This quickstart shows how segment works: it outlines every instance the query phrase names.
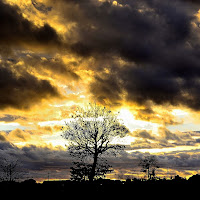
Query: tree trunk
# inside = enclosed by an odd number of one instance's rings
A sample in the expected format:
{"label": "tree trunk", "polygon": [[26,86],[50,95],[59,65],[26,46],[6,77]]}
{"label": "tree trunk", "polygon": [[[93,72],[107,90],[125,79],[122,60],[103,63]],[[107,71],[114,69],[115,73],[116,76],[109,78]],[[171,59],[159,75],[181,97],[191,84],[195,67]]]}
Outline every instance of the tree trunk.
{"label": "tree trunk", "polygon": [[147,171],[148,177],[148,181],[150,178],[150,172],[148,167]]}
{"label": "tree trunk", "polygon": [[97,160],[98,156],[96,152],[94,155],[94,159],[91,171],[89,179],[90,182],[93,182],[95,174],[96,167],[97,163]]}

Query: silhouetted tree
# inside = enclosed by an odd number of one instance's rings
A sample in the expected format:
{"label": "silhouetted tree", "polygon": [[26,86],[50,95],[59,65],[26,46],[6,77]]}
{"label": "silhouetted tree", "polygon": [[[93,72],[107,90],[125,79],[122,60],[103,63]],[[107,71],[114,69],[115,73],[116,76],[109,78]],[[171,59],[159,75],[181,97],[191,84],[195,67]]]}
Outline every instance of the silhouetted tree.
{"label": "silhouetted tree", "polygon": [[157,168],[159,168],[158,162],[155,156],[146,156],[143,160],[142,158],[139,164],[142,168],[142,172],[146,172],[145,173],[147,172],[147,175],[148,179],[155,178],[155,172]]}
{"label": "silhouetted tree", "polygon": [[[66,122],[66,125],[63,129],[63,137],[68,140],[69,144],[69,148],[68,149],[71,155],[72,156],[79,159],[80,164],[80,169],[85,170],[85,166],[89,171],[85,175],[89,176],[89,180],[93,181],[95,176],[98,176],[100,172],[106,173],[107,169],[99,165],[99,168],[97,167],[103,155],[107,152],[111,151],[114,153],[118,150],[124,149],[124,146],[115,144],[111,144],[111,141],[116,137],[124,137],[128,133],[128,129],[118,121],[117,115],[113,114],[110,110],[104,107],[100,106],[96,104],[89,104],[88,108],[77,108],[77,109],[70,122]],[[86,160],[90,160],[91,165],[82,165]],[[73,173],[80,172],[76,165],[76,168],[73,168]]]}
{"label": "silhouetted tree", "polygon": [[[92,164],[90,164],[82,162],[74,162],[74,166],[70,168],[71,170],[71,180],[76,181],[80,181],[78,182],[89,180],[90,175],[92,167]],[[109,168],[111,167],[111,166],[105,163],[106,164],[101,164],[97,163],[96,170],[96,176],[100,177],[104,177],[107,172],[111,172],[113,170]]]}
{"label": "silhouetted tree", "polygon": [[0,178],[2,181],[6,181],[11,182],[15,181],[20,178],[21,178],[22,174],[22,171],[20,169],[20,164],[18,160],[12,159],[3,159],[2,161],[1,159],[0,166]]}
{"label": "silhouetted tree", "polygon": [[83,162],[74,162],[74,166],[70,168],[71,170],[71,180],[76,181],[81,181],[85,180],[84,181],[88,179],[90,173],[91,165],[87,164]]}

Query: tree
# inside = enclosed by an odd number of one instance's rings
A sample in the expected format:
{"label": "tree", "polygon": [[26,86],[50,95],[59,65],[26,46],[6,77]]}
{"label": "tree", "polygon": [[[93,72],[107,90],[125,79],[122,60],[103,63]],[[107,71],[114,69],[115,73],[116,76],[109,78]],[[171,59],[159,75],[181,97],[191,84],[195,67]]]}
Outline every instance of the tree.
{"label": "tree", "polygon": [[[92,168],[92,164],[90,164],[82,162],[74,162],[74,166],[70,168],[71,170],[71,180],[80,182],[83,181],[88,180],[90,176],[90,173]],[[96,176],[100,177],[104,177],[107,172],[112,172],[112,169],[110,169],[111,166],[107,164],[97,163],[96,170]]]}
{"label": "tree", "polygon": [[70,122],[66,122],[66,126],[63,129],[63,137],[67,140],[69,145],[68,149],[70,153],[70,155],[77,159],[78,158],[80,163],[90,162],[90,165],[86,165],[89,171],[89,180],[93,182],[94,178],[101,172],[107,173],[105,166],[101,168],[99,164],[106,152],[116,153],[116,151],[121,150],[125,147],[118,144],[111,144],[111,141],[116,137],[124,137],[128,133],[128,129],[118,121],[117,115],[113,114],[110,110],[105,107],[100,106],[96,104],[89,104],[89,106],[85,108],[77,108],[76,112],[72,115],[72,119]]}
{"label": "tree", "polygon": [[20,164],[18,160],[12,159],[13,160],[9,159],[3,159],[2,161],[1,159],[0,168],[0,179],[4,181],[12,182],[15,181],[21,177],[22,173],[20,169]]}
{"label": "tree", "polygon": [[141,160],[139,164],[142,168],[142,172],[146,172],[144,173],[148,172],[147,173],[148,180],[149,179],[155,178],[155,172],[157,168],[159,168],[158,162],[155,156],[146,156],[145,158]]}
{"label": "tree", "polygon": [[91,165],[87,164],[83,162],[74,162],[74,166],[70,168],[71,170],[71,180],[76,181],[80,181],[78,182],[85,181],[87,178],[88,180],[89,174],[89,170],[90,172]]}

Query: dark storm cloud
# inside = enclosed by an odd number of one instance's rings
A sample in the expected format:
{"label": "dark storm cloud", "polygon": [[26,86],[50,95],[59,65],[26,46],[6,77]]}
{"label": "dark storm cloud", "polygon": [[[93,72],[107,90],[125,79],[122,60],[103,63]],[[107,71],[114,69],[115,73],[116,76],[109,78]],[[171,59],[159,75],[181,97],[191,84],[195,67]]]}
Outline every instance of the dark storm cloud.
{"label": "dark storm cloud", "polygon": [[70,158],[68,153],[65,150],[57,149],[54,150],[47,147],[37,147],[33,145],[21,148],[19,148],[12,144],[8,142],[4,141],[0,141],[0,155],[1,159],[13,160],[17,160],[21,163],[21,167],[25,172],[29,174],[28,176],[38,179],[40,178],[44,179],[47,177],[47,173],[52,172],[50,175],[50,178],[54,178],[63,179],[70,178],[69,173],[70,167],[72,164],[71,158]]}
{"label": "dark storm cloud", "polygon": [[30,146],[28,147],[24,147],[20,150],[23,152],[24,158],[25,163],[27,167],[35,170],[43,170],[53,168],[61,169],[65,169],[69,167],[69,165],[71,162],[71,160],[67,152],[63,150],[53,150],[47,147],[41,148],[43,147]]}
{"label": "dark storm cloud", "polygon": [[[199,150],[191,150],[187,151],[178,151],[163,153],[159,155],[156,154],[155,156],[157,160],[161,170],[165,168],[166,169],[172,170],[176,170],[180,172],[183,172],[189,170],[193,170],[197,171],[200,166],[200,161],[199,157],[200,153]],[[136,151],[129,154],[129,160],[127,157],[127,163],[131,163],[131,159],[132,161],[132,169],[137,168],[138,168],[139,160],[147,156],[154,155],[152,154],[147,153],[142,153],[138,151]],[[125,164],[124,169],[127,169]],[[165,176],[167,175],[165,170]],[[141,172],[141,170],[139,174],[139,170],[138,173],[139,175]],[[191,175],[193,174],[188,174]]]}
{"label": "dark storm cloud", "polygon": [[[73,160],[70,158],[69,154],[66,150],[60,149],[51,149],[47,147],[39,147],[32,145],[19,148],[12,144],[6,141],[0,141],[0,156],[2,159],[13,160],[18,160],[21,164],[21,168],[31,177],[38,180],[43,179],[41,180],[47,179],[49,172],[51,178],[63,179],[70,178],[70,169]],[[172,152],[164,153],[160,155],[155,155],[161,169],[168,168],[171,170],[185,171],[186,170],[198,170],[200,166],[200,154],[199,150],[190,150],[188,151],[176,151]],[[118,174],[121,169],[124,173],[128,172],[133,172],[141,176],[141,170],[139,166],[140,160],[146,156],[151,155],[148,153],[142,153],[138,151],[135,151],[131,153],[128,153],[122,150],[117,157],[113,156],[109,156],[107,159],[109,164],[111,164]]]}
{"label": "dark storm cloud", "polygon": [[[164,1],[156,0],[140,0],[118,1],[121,5],[116,6],[112,5],[112,1],[108,2],[99,2],[95,0],[83,1],[63,1],[58,2],[57,7],[63,12],[63,16],[67,22],[76,24],[71,31],[71,42],[69,42],[69,48],[72,52],[84,57],[94,57],[97,63],[102,59],[110,57],[110,60],[105,63],[106,67],[112,69],[110,74],[96,74],[94,82],[90,85],[90,90],[96,99],[102,101],[108,99],[119,103],[124,93],[126,101],[139,103],[143,105],[150,101],[156,104],[184,105],[196,110],[200,109],[199,97],[200,85],[199,81],[200,73],[199,63],[200,47],[200,43],[198,21],[195,15],[199,7],[196,2],[192,3],[188,1],[178,0],[174,1],[168,0]],[[113,66],[113,59],[122,58],[127,63],[122,67],[118,65]],[[101,69],[96,68],[97,71]]]}
{"label": "dark storm cloud", "polygon": [[[159,105],[168,104],[177,106],[183,105],[196,110],[200,110],[200,84],[199,80],[200,74],[199,64],[200,46],[200,30],[198,27],[198,21],[194,14],[198,11],[199,5],[195,1],[191,2],[184,0],[167,1],[153,0],[137,0],[117,1],[121,4],[116,6],[111,3],[114,1],[100,2],[96,0],[80,1],[63,0],[55,3],[54,1],[49,0],[46,5],[39,5],[36,0],[32,3],[40,9],[52,8],[51,15],[57,9],[62,19],[67,25],[72,23],[74,24],[66,34],[66,41],[61,40],[55,30],[47,24],[41,27],[37,27],[31,22],[24,18],[18,7],[8,5],[0,2],[0,43],[2,55],[11,53],[3,51],[3,46],[28,46],[34,45],[43,47],[56,46],[63,47],[72,53],[84,58],[93,57],[96,61],[92,64],[98,66],[92,68],[95,72],[94,80],[89,87],[90,91],[97,100],[101,102],[108,100],[117,105],[123,100],[140,104],[147,105],[149,101]],[[32,58],[32,61],[26,59],[27,62],[37,63],[42,63],[43,69],[47,69],[55,73],[63,74],[74,79],[79,79],[74,70],[66,67],[61,63],[50,60],[43,61]],[[113,60],[122,59],[126,64],[121,65]],[[104,67],[108,68],[111,73],[104,73],[101,71]],[[105,63],[100,65],[103,59]]]}
{"label": "dark storm cloud", "polygon": [[[127,150],[152,149],[165,148],[181,146],[198,146],[200,142],[199,138],[199,134],[195,134],[192,132],[179,132],[173,133],[169,130],[167,128],[161,127],[158,130],[158,135],[153,134],[152,131],[142,130],[138,130],[131,133],[131,136],[135,137],[137,139],[133,142],[132,142],[130,146],[127,146]],[[194,136],[197,138],[192,137]]]}
{"label": "dark storm cloud", "polygon": [[[142,62],[142,63],[154,60],[155,58],[159,58],[161,48],[172,45],[176,42],[185,40],[190,32],[190,22],[193,17],[187,10],[182,7],[178,8],[181,3],[165,3],[161,1],[138,1],[136,0],[124,2],[125,5],[121,7],[115,6],[108,2],[100,3],[91,0],[89,1],[80,1],[72,3],[72,1],[64,1],[68,5],[65,9],[72,9],[71,13],[66,11],[65,16],[69,21],[78,23],[75,29],[78,36],[77,41],[72,44],[72,50],[77,53],[84,56],[94,55],[104,53],[116,54],[128,60],[136,62]],[[72,11],[75,10],[79,12],[75,17]]]}
{"label": "dark storm cloud", "polygon": [[117,76],[112,76],[112,77],[105,75],[108,77],[103,77],[103,78],[97,75],[95,78],[96,81],[90,86],[90,89],[93,94],[96,95],[96,98],[98,101],[103,103],[106,98],[108,98],[112,101],[113,105],[116,104],[118,104],[118,100],[120,100],[122,99],[121,94],[122,94],[122,90],[120,85],[117,79]]}
{"label": "dark storm cloud", "polygon": [[198,170],[199,166],[200,166],[199,153],[200,153],[199,150],[192,150],[188,151],[177,151],[166,153],[165,153],[162,155],[157,156],[158,159],[162,166],[169,167],[169,168],[182,171],[187,170]]}
{"label": "dark storm cloud", "polygon": [[1,62],[0,65],[0,109],[4,109],[10,107],[20,109],[26,109],[31,108],[29,107],[38,103],[43,99],[58,97],[62,97],[61,96],[55,87],[48,81],[39,79],[29,73],[25,71],[17,71],[17,67],[14,72],[11,63]]}
{"label": "dark storm cloud", "polygon": [[[153,0],[137,0],[117,1],[121,4],[116,6],[111,3],[114,1],[100,2],[96,0],[80,1],[63,0],[55,3],[54,1],[49,0],[46,5],[38,4],[37,1],[33,1],[34,6],[38,9],[43,11],[47,8],[51,8],[51,15],[57,9],[63,21],[67,24],[74,24],[70,30],[66,33],[66,41],[61,40],[56,31],[47,24],[41,27],[37,27],[31,22],[24,18],[18,7],[11,6],[0,2],[0,46],[29,46],[34,45],[43,47],[56,46],[63,47],[72,53],[84,58],[93,57],[96,61],[92,64],[99,66],[91,68],[96,71],[94,79],[89,88],[94,97],[101,102],[108,100],[117,105],[123,100],[140,104],[147,105],[149,101],[159,105],[168,104],[177,106],[183,105],[196,110],[200,110],[200,84],[199,80],[200,74],[199,64],[200,46],[200,30],[198,27],[198,22],[194,14],[198,11],[199,6],[196,1],[191,2],[184,0],[167,1]],[[31,62],[38,64],[38,62],[42,63],[44,69],[48,68],[52,73],[56,72],[77,79],[78,77],[74,70],[67,68],[60,63],[49,60],[36,62],[34,57]],[[113,60],[121,59],[127,63],[122,66]],[[104,67],[108,68],[111,73],[104,73],[101,71]],[[2,54],[9,54],[9,50],[6,52],[1,48]],[[105,62],[101,68],[100,65],[105,58]],[[57,63],[57,67],[53,66]]]}
{"label": "dark storm cloud", "polygon": [[35,26],[33,23],[24,18],[20,10],[17,6],[13,6],[6,4],[1,1],[0,2],[0,45],[3,45],[7,47],[7,45],[16,47],[17,46],[34,46],[36,45],[37,47],[56,46],[61,44],[60,39],[58,35],[54,29],[47,24],[44,24],[44,26],[40,27]]}
{"label": "dark storm cloud", "polygon": [[[57,97],[61,97],[56,87],[51,84],[48,80],[43,79],[39,79],[29,70],[27,60],[24,60],[25,56],[20,55],[21,50],[33,49],[35,48],[44,50],[48,52],[58,47],[61,47],[62,42],[60,37],[54,29],[48,24],[38,27],[24,17],[19,7],[10,5],[0,1],[0,53],[1,57],[0,70],[0,109],[4,109],[10,107],[20,109],[27,109],[45,99]],[[32,65],[35,69],[39,64],[44,66],[42,69],[47,69],[55,74],[62,74],[70,76],[74,79],[78,77],[72,70],[68,69],[62,63],[58,62],[53,63],[39,59],[32,60]],[[24,66],[19,67],[18,62],[24,63]]]}

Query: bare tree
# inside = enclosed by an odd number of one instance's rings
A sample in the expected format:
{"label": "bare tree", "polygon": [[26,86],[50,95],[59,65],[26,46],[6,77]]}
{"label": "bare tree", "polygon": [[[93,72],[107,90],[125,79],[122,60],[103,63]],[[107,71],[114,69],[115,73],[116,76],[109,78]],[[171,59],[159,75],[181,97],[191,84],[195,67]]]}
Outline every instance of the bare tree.
{"label": "bare tree", "polygon": [[21,178],[22,173],[20,169],[20,164],[18,160],[12,159],[13,160],[9,159],[3,159],[2,161],[1,159],[0,168],[0,180],[5,181],[11,182],[15,181],[20,178]]}
{"label": "bare tree", "polygon": [[[69,147],[68,149],[71,155],[77,159],[78,158],[80,163],[91,160],[90,161],[91,164],[89,168],[89,180],[93,182],[95,175],[96,177],[101,170],[97,166],[105,153],[110,151],[115,152],[124,148],[124,146],[115,144],[111,144],[111,141],[116,137],[124,137],[128,133],[128,129],[118,121],[117,115],[113,114],[110,110],[104,107],[93,104],[89,104],[88,108],[77,108],[77,110],[73,116],[71,122],[66,122],[66,126],[63,129],[63,137],[68,140]],[[102,170],[106,174],[105,166]]]}
{"label": "bare tree", "polygon": [[148,173],[147,174],[148,179],[156,178],[155,177],[155,172],[157,168],[159,168],[158,162],[155,156],[146,156],[145,158],[140,161],[139,166],[143,167],[142,168],[142,172]]}

